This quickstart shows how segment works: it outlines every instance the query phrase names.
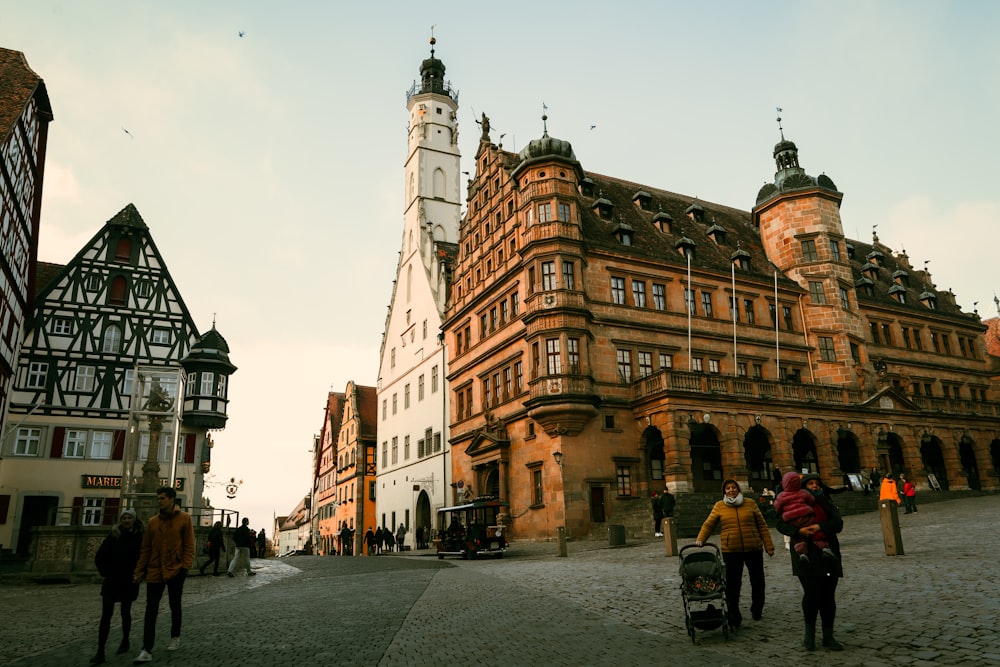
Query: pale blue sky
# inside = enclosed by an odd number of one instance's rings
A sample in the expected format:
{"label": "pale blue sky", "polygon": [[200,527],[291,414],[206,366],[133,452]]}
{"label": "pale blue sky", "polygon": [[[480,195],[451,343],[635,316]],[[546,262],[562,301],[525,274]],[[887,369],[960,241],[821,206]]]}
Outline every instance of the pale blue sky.
{"label": "pale blue sky", "polygon": [[518,149],[541,134],[541,104],[548,105],[550,135],[571,141],[584,169],[748,210],[762,184],[774,176],[775,106],[783,107],[785,135],[799,146],[801,165],[811,174],[827,173],[845,195],[841,214],[848,237],[869,241],[874,223],[883,244],[907,251],[916,268],[927,258],[939,289],[953,288],[962,307],[993,317],[995,243],[1000,239],[1000,200],[994,172],[1000,119],[1000,6],[992,2],[575,2],[201,2],[0,0],[0,46],[24,51],[32,68],[45,79],[56,117],[50,132],[39,258],[65,263],[104,222],[131,201],[145,219],[201,331],[209,329],[214,315],[240,369],[232,379],[229,427],[217,435],[212,470],[219,481],[234,476],[246,482],[235,501],[227,501],[219,485],[207,490],[214,503],[247,512],[256,526],[291,510],[308,489],[311,437],[320,429],[326,391],[343,390],[348,380],[376,384],[379,346],[400,243],[406,122],[405,95],[428,51],[429,26],[436,25],[437,54],[460,93],[461,148],[469,170],[479,132],[474,120],[485,111],[506,148]]}

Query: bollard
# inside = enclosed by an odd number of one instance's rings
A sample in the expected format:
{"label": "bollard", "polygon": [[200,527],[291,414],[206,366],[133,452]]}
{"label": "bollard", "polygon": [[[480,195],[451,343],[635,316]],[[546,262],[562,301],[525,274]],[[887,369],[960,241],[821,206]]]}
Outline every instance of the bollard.
{"label": "bollard", "polygon": [[672,517],[665,517],[662,521],[662,531],[664,535],[665,549],[665,554],[667,557],[678,555],[677,538],[677,525]]}
{"label": "bollard", "polygon": [[566,536],[565,527],[560,526],[557,530],[558,532],[558,540],[559,548],[558,557],[567,557],[568,554],[567,549]]}
{"label": "bollard", "polygon": [[904,555],[903,545],[901,535],[898,519],[898,503],[891,500],[882,500],[879,504],[879,510],[885,547],[886,556],[900,555]]}

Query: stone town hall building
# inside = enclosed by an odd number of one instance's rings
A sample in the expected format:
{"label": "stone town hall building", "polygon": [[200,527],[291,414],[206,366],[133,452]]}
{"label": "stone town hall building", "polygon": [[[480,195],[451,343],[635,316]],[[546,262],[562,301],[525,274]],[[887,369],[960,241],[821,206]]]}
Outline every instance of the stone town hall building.
{"label": "stone town hall building", "polygon": [[586,170],[569,143],[544,133],[515,155],[493,142],[486,117],[467,192],[444,328],[447,343],[453,494],[458,497],[497,496],[509,504],[506,520],[515,538],[549,538],[564,524],[570,536],[603,535],[607,523],[645,525],[649,492],[668,484],[674,492],[718,491],[723,477],[733,477],[757,490],[770,485],[771,468],[816,470],[829,484],[841,484],[845,474],[873,467],[909,472],[922,489],[934,478],[945,490],[1000,488],[1000,362],[987,354],[981,319],[958,308],[952,293],[937,290],[930,275],[874,237],[870,243],[846,238],[840,214],[843,195],[828,176],[813,177],[800,165],[797,145],[783,138],[774,148],[776,174],[744,211]]}

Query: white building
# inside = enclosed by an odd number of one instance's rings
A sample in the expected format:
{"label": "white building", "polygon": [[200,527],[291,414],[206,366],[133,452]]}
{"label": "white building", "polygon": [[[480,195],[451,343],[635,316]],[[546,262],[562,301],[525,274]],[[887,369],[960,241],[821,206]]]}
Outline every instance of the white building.
{"label": "white building", "polygon": [[446,353],[439,334],[445,308],[453,258],[456,254],[460,213],[460,158],[457,121],[458,95],[444,79],[445,65],[434,57],[433,38],[430,58],[421,62],[421,80],[415,83],[406,96],[409,115],[408,150],[405,166],[405,209],[401,251],[382,343],[378,388],[378,444],[377,525],[395,528],[404,523],[411,537],[418,526],[432,527],[437,508],[451,504],[447,393],[445,389]]}

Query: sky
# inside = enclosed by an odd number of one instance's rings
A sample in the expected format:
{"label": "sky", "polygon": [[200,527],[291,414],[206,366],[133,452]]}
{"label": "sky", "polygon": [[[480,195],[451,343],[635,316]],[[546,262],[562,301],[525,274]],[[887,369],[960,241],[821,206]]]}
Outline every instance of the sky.
{"label": "sky", "polygon": [[[502,3],[420,2],[102,1],[0,0],[0,46],[21,51],[45,82],[54,112],[46,159],[39,260],[64,264],[117,212],[132,202],[143,217],[200,331],[215,325],[228,342],[234,364],[227,427],[216,434],[206,494],[215,506],[230,508],[269,528],[273,515],[287,515],[309,493],[313,438],[321,429],[327,392],[343,391],[349,381],[376,386],[381,339],[401,244],[406,123],[405,93],[418,75],[432,29],[447,77],[459,91],[460,148],[469,171],[480,133],[475,121],[485,112],[505,148],[517,150],[541,134],[544,103],[550,136],[570,141],[584,169],[750,211],[760,186],[774,177],[773,145],[779,140],[776,108],[808,174],[828,174],[844,194],[841,215],[847,237],[870,242],[875,225],[880,241],[895,251],[906,250],[915,269],[926,262],[938,289],[953,289],[960,307],[992,318],[999,279],[993,265],[1000,233],[1000,197],[993,160],[1000,144],[1000,3],[872,0],[769,2],[581,1],[573,3],[511,0]],[[227,500],[222,486],[231,478],[243,480],[235,499]]]}

